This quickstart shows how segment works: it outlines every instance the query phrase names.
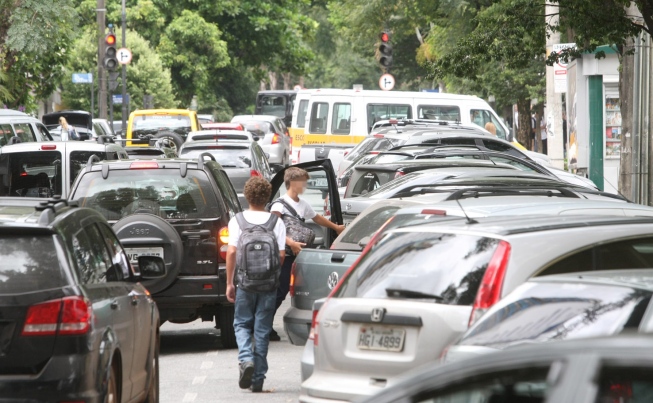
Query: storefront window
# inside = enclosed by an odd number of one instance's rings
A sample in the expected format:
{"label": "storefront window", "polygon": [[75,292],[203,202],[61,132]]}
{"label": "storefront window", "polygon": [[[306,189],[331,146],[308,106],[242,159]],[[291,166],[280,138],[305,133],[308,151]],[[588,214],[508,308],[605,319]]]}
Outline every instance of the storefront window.
{"label": "storefront window", "polygon": [[621,126],[622,124],[622,118],[620,108],[619,98],[609,96],[605,98],[605,149],[606,157],[619,157],[620,155],[621,136],[622,130]]}

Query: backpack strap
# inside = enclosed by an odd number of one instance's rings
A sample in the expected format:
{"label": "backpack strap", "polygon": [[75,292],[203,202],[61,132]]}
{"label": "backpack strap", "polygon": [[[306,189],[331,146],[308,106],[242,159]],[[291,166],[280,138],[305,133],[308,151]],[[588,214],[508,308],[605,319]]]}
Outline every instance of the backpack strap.
{"label": "backpack strap", "polygon": [[241,230],[245,230],[249,228],[251,225],[245,218],[243,213],[241,212],[236,215],[236,219]]}
{"label": "backpack strap", "polygon": [[278,216],[274,214],[270,214],[270,218],[268,220],[263,226],[269,231],[273,232],[277,222],[278,218]]}
{"label": "backpack strap", "polygon": [[295,209],[287,202],[281,198],[278,198],[274,203],[278,202],[282,204],[294,217],[302,221],[303,223],[304,219],[304,218],[299,216]]}

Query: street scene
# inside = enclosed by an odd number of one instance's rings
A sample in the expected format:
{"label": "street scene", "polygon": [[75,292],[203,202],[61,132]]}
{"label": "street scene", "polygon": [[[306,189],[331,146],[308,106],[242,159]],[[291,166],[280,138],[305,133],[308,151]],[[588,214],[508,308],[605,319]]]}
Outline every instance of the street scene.
{"label": "street scene", "polygon": [[212,403],[216,402],[387,403],[651,403],[653,399],[653,143],[653,0],[431,0],[213,1],[121,0],[0,0],[0,403]]}

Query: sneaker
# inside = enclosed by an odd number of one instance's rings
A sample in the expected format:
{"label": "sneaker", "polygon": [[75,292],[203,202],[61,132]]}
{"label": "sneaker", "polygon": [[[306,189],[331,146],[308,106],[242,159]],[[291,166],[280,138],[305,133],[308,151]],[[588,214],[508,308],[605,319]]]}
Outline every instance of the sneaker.
{"label": "sneaker", "polygon": [[254,363],[250,361],[240,362],[240,370],[239,387],[242,389],[249,389],[252,385],[252,377],[254,372],[255,366],[254,368]]}
{"label": "sneaker", "polygon": [[252,385],[250,388],[250,390],[254,393],[259,393],[263,392],[263,382],[259,383],[253,384]]}
{"label": "sneaker", "polygon": [[270,333],[269,338],[270,341],[281,341],[281,339],[278,333],[273,329]]}

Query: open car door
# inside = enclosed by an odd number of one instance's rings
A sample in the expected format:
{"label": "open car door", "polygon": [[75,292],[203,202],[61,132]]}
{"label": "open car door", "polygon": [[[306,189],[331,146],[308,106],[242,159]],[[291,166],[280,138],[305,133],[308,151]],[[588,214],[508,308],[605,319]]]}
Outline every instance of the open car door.
{"label": "open car door", "polygon": [[[270,203],[285,193],[284,175],[287,169],[294,167],[303,169],[308,172],[310,177],[306,191],[301,197],[308,202],[317,214],[321,214],[331,221],[337,224],[342,224],[343,222],[336,178],[331,161],[326,159],[292,165],[281,170],[275,175],[271,182],[273,188]],[[332,242],[337,236],[335,231],[327,229],[316,224],[310,219],[305,222],[314,230],[316,235],[315,244],[317,248],[329,248]]]}

